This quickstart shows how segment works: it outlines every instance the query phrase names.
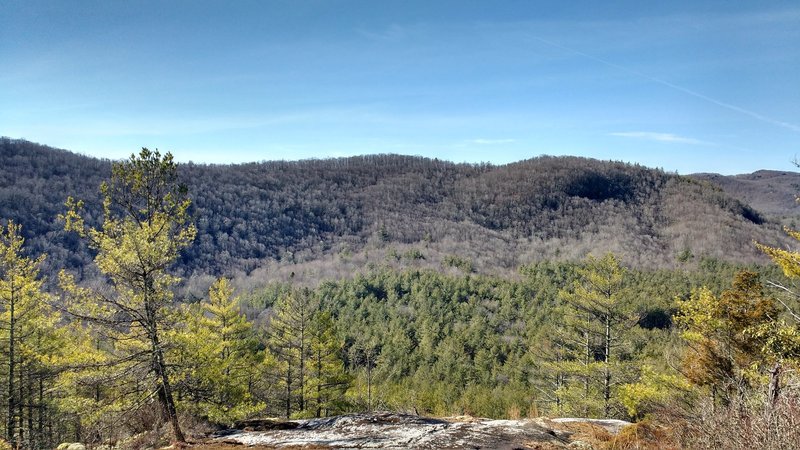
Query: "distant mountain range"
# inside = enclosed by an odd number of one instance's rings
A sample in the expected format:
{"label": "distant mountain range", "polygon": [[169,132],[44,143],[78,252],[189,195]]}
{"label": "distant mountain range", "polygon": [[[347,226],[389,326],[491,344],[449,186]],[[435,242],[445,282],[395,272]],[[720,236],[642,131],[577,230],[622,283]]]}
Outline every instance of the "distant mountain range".
{"label": "distant mountain range", "polygon": [[800,206],[796,200],[800,192],[800,173],[784,171],[760,170],[749,174],[726,176],[715,174],[702,173],[690,175],[696,179],[707,181],[722,188],[726,193],[750,205],[763,214],[774,217],[794,218],[800,215]]}
{"label": "distant mountain range", "polygon": [[[179,170],[191,196],[199,236],[177,266],[182,274],[245,274],[266,265],[279,266],[320,263],[320,273],[339,275],[334,267],[353,267],[356,261],[401,263],[484,272],[509,272],[526,263],[543,259],[578,259],[589,253],[616,252],[628,264],[644,267],[672,267],[711,257],[736,262],[766,262],[753,246],[753,240],[782,246],[791,242],[782,233],[779,221],[799,216],[793,195],[800,190],[800,173],[764,171],[731,177],[712,174],[680,176],[636,165],[574,157],[541,157],[500,166],[458,164],[427,158],[392,155],[375,155],[336,159],[221,165],[184,164]],[[65,233],[56,219],[68,194],[86,200],[92,224],[100,221],[99,183],[110,175],[110,162],[21,140],[2,138],[0,142],[0,218],[22,222],[32,253],[49,253],[45,270],[86,268],[92,256],[76,236]]]}

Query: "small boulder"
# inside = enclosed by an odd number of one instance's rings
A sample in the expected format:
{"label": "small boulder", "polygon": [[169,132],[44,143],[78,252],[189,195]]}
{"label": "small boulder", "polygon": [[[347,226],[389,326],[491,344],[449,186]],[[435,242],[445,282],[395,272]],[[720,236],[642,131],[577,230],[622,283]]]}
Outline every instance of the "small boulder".
{"label": "small boulder", "polygon": [[63,443],[59,445],[58,444],[57,450],[86,450],[86,448],[84,444],[80,443]]}

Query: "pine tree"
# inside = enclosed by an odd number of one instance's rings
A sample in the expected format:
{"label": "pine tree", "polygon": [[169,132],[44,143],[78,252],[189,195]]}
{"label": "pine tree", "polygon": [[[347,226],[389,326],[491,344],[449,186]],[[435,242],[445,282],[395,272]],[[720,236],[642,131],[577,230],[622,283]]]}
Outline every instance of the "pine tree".
{"label": "pine tree", "polygon": [[284,413],[287,418],[293,415],[310,416],[320,416],[341,408],[344,393],[349,385],[350,380],[344,369],[342,345],[337,338],[332,318],[329,313],[320,310],[320,303],[310,290],[295,290],[280,298],[274,307],[274,311],[269,326],[268,347],[275,360],[273,370],[275,382],[283,390]]}
{"label": "pine tree", "polygon": [[[581,380],[583,395],[576,395],[574,383],[566,386],[561,390],[565,395],[583,403],[584,413],[600,413],[606,418],[612,414],[612,402],[618,375],[624,373],[619,356],[615,353],[624,342],[622,338],[623,330],[634,323],[625,294],[623,283],[625,270],[614,255],[610,253],[599,259],[589,256],[577,273],[577,279],[571,289],[562,290],[560,294],[564,300],[566,309],[565,316],[566,326],[573,331],[573,342],[578,339],[581,344],[576,353],[559,365],[564,370],[571,373]],[[601,411],[595,411],[595,404],[601,405]],[[599,401],[595,402],[595,396],[600,396]]]}
{"label": "pine tree", "polygon": [[348,362],[351,373],[361,367],[362,374],[365,379],[361,382],[361,375],[356,376],[356,389],[360,397],[358,401],[363,401],[363,394],[359,390],[363,387],[363,383],[366,383],[366,410],[371,412],[374,404],[373,383],[374,374],[378,359],[380,355],[380,348],[375,338],[365,338],[362,336],[349,348]]}
{"label": "pine tree", "polygon": [[299,291],[295,290],[280,299],[274,307],[274,314],[270,322],[268,345],[276,360],[277,384],[282,387],[285,417],[290,418],[295,411],[305,412],[307,404],[307,364],[311,350],[311,334],[312,320],[317,308],[317,304],[308,290]]}
{"label": "pine tree", "polygon": [[181,341],[181,373],[188,402],[204,416],[215,422],[229,425],[263,409],[264,405],[254,400],[250,389],[260,367],[264,362],[264,352],[260,350],[252,325],[241,312],[238,297],[233,296],[233,289],[227,279],[221,277],[209,288],[209,300],[187,311],[187,328],[177,332],[176,340]]}
{"label": "pine tree", "polygon": [[176,260],[180,252],[193,241],[196,231],[189,218],[188,209],[190,202],[186,195],[186,188],[177,183],[177,167],[169,153],[163,156],[144,148],[140,153],[123,162],[113,164],[111,181],[101,184],[105,219],[99,230],[87,226],[81,214],[82,202],[69,198],[67,202],[68,212],[62,216],[66,230],[77,232],[97,252],[95,263],[113,287],[113,293],[78,288],[71,276],[64,274],[60,284],[69,295],[68,308],[74,316],[102,326],[102,334],[109,339],[114,362],[107,365],[111,380],[121,376],[119,370],[125,370],[129,382],[139,389],[122,391],[140,396],[132,404],[143,403],[153,392],[157,398],[164,418],[171,423],[175,441],[185,442],[178,420],[170,377],[171,370],[165,355],[171,347],[167,331],[174,325],[173,288],[180,279],[169,274],[168,269]]}
{"label": "pine tree", "polygon": [[308,407],[313,408],[315,417],[327,416],[333,411],[341,410],[344,394],[350,383],[350,376],[345,372],[342,356],[342,346],[336,335],[335,325],[329,312],[318,312],[311,321],[310,334],[310,375],[308,381],[308,386],[313,404]]}
{"label": "pine tree", "polygon": [[128,411],[136,406],[133,396],[121,396],[119,393],[135,385],[137,381],[127,376],[125,370],[128,366],[118,360],[109,342],[101,338],[104,334],[101,328],[93,324],[74,321],[65,325],[61,329],[69,343],[54,362],[59,369],[56,386],[58,394],[55,402],[59,410],[71,414],[75,435],[81,440],[90,442],[114,437],[115,431],[118,425],[116,420],[122,412]]}
{"label": "pine tree", "polygon": [[[541,331],[532,337],[530,344],[530,351],[529,355],[532,367],[531,385],[537,392],[538,403],[557,415],[561,417],[564,413],[564,391],[567,386],[567,376],[577,373],[574,368],[568,368],[566,364],[570,359],[580,359],[575,357],[583,346],[580,337],[569,332],[564,323],[556,323],[545,324]],[[564,309],[555,309],[552,317],[564,317]]]}
{"label": "pine tree", "polygon": [[43,281],[39,276],[39,267],[45,256],[34,259],[23,256],[24,239],[21,235],[21,226],[9,221],[5,229],[0,229],[0,325],[0,336],[3,342],[2,353],[7,384],[5,394],[7,408],[5,438],[15,448],[33,448],[45,445],[43,428],[44,414],[55,414],[45,396],[45,388],[50,389],[55,370],[52,360],[58,353],[63,345],[57,325],[60,316],[48,305],[48,297],[42,290]]}

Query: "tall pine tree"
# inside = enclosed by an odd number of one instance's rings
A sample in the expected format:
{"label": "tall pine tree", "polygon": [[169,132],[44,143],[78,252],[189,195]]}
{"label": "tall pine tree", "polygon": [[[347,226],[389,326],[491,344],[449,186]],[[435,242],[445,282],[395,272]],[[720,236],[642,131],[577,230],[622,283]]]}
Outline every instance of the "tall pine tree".
{"label": "tall pine tree", "polygon": [[176,332],[176,340],[181,341],[181,374],[179,378],[183,380],[182,392],[186,393],[187,400],[197,412],[215,422],[229,425],[263,409],[264,405],[254,400],[251,390],[259,371],[265,363],[264,351],[260,349],[252,325],[241,312],[238,297],[233,296],[233,289],[227,279],[221,278],[210,287],[208,300],[187,310],[187,328]]}
{"label": "tall pine tree", "polygon": [[172,370],[166,356],[172,344],[167,339],[169,329],[174,325],[173,288],[180,280],[168,272],[169,267],[175,262],[181,250],[190,245],[197,232],[188,215],[189,201],[185,187],[177,183],[177,166],[169,153],[163,156],[157,151],[144,150],[123,162],[113,164],[111,180],[101,185],[104,210],[103,226],[97,229],[87,226],[82,215],[82,202],[69,198],[67,202],[68,212],[62,216],[67,230],[77,232],[96,252],[95,263],[113,287],[113,292],[108,293],[97,290],[78,289],[71,276],[63,275],[61,284],[70,297],[68,302],[69,310],[73,315],[102,327],[102,335],[108,339],[114,361],[107,366],[111,378],[127,376],[129,382],[138,389],[123,389],[128,396],[139,396],[131,403],[142,404],[153,394],[157,398],[163,416],[171,425],[176,442],[186,442],[179,424],[170,376]]}
{"label": "tall pine tree", "polygon": [[614,255],[610,253],[599,259],[589,256],[577,273],[577,279],[570,288],[562,290],[560,294],[564,300],[566,326],[573,330],[573,344],[580,341],[580,346],[575,346],[571,357],[558,364],[561,370],[571,373],[580,380],[580,395],[574,382],[562,385],[562,394],[575,402],[582,403],[583,414],[611,417],[616,385],[620,383],[619,376],[625,371],[617,351],[624,343],[624,330],[635,323],[623,285],[625,270]]}
{"label": "tall pine tree", "polygon": [[316,417],[327,416],[342,409],[344,394],[350,383],[350,376],[346,373],[342,356],[343,346],[336,334],[335,326],[330,313],[326,311],[319,311],[312,320],[310,331],[310,370],[308,380],[309,389],[312,402],[306,409],[312,410]]}
{"label": "tall pine tree", "polygon": [[317,303],[308,290],[301,291],[295,290],[281,298],[275,306],[273,316],[270,322],[268,345],[276,360],[276,384],[282,387],[285,416],[289,418],[295,412],[304,412],[307,405],[307,364],[311,348],[310,344],[312,320],[317,307]]}

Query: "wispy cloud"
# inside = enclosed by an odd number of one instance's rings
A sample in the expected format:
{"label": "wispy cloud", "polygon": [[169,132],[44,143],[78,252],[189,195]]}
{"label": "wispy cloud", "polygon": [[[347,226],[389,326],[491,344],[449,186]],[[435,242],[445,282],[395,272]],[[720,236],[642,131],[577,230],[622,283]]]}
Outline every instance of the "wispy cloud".
{"label": "wispy cloud", "polygon": [[760,121],[797,132],[800,132],[800,125],[776,119],[748,109],[726,102],[717,99],[657,77],[642,72],[616,63],[555,42],[537,36],[531,35],[530,37],[549,46],[563,50],[597,62],[610,67],[623,71],[669,88],[727,109],[750,117]]}
{"label": "wispy cloud", "polygon": [[670,133],[666,133],[643,131],[631,131],[627,132],[620,132],[608,133],[613,136],[638,139],[662,142],[695,145],[713,145],[712,143],[688,137],[681,136]]}
{"label": "wispy cloud", "polygon": [[517,141],[514,139],[510,139],[506,138],[502,139],[484,139],[481,138],[477,139],[472,139],[467,142],[471,144],[482,145],[495,145],[513,143]]}

